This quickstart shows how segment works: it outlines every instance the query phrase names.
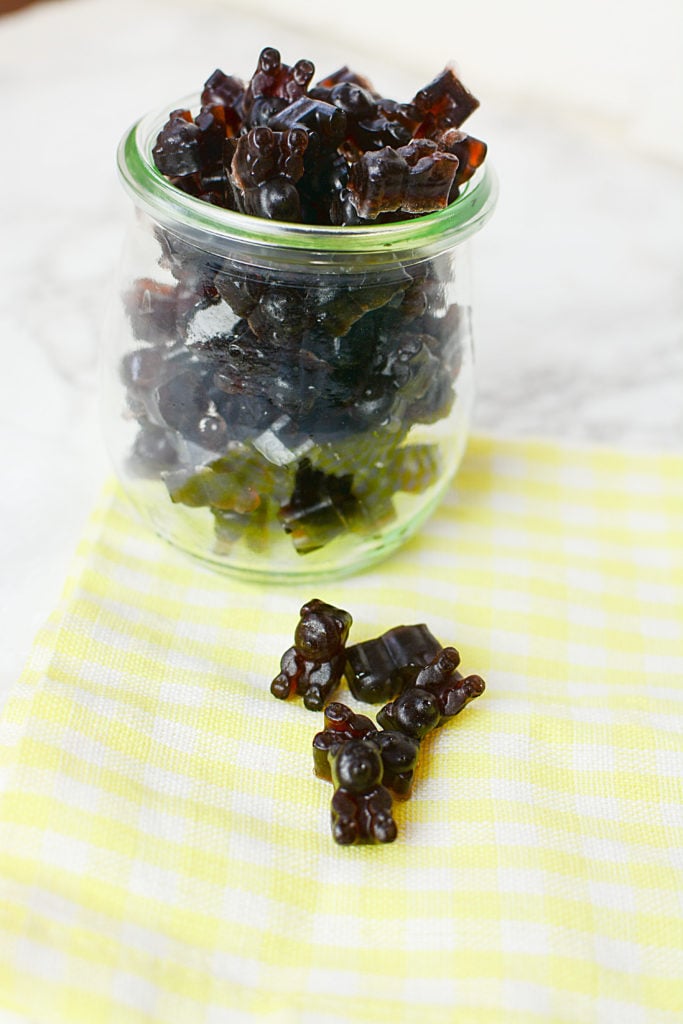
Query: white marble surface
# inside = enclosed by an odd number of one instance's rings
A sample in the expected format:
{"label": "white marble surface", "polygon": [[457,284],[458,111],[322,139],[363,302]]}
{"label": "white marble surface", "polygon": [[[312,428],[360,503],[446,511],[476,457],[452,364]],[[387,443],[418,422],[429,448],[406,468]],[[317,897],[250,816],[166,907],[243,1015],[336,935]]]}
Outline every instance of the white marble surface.
{"label": "white marble surface", "polygon": [[[0,493],[0,612],[4,629],[0,653],[0,699],[17,677],[39,625],[56,603],[78,535],[109,469],[99,433],[96,366],[103,316],[114,277],[127,205],[114,172],[114,151],[120,135],[139,114],[196,88],[216,65],[248,76],[262,44],[278,45],[287,60],[310,56],[322,72],[347,62],[371,73],[379,87],[409,97],[437,69],[432,60],[422,76],[411,66],[370,54],[367,38],[357,54],[321,24],[315,37],[265,13],[245,15],[240,5],[208,0],[183,5],[172,0],[57,0],[0,19],[0,107],[2,114],[0,213],[0,337],[3,348],[0,418],[4,473]],[[474,68],[468,64],[467,82],[483,101],[470,130],[489,141],[502,186],[499,210],[475,248],[479,395],[474,426],[486,432],[671,451],[683,451],[683,362],[682,329],[683,169],[676,148],[648,147],[605,104],[592,106],[583,93],[576,109],[561,91],[515,88],[487,66],[483,93]],[[457,55],[445,50],[440,64]]]}

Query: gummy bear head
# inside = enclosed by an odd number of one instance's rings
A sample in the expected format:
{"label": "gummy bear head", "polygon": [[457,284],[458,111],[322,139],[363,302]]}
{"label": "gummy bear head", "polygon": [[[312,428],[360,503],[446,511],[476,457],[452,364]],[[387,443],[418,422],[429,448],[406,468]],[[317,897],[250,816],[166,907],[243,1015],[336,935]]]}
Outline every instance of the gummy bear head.
{"label": "gummy bear head", "polygon": [[308,661],[322,661],[330,659],[339,652],[341,641],[340,629],[338,623],[329,616],[309,615],[298,624],[295,633],[295,644],[297,651]]}
{"label": "gummy bear head", "polygon": [[425,689],[416,686],[409,689],[393,703],[392,718],[402,733],[417,739],[421,739],[437,726],[441,718],[441,713],[437,697]]}
{"label": "gummy bear head", "polygon": [[281,56],[279,51],[273,47],[266,47],[260,52],[258,63],[258,69],[263,72],[271,74],[279,70],[281,62]]}
{"label": "gummy bear head", "polygon": [[296,628],[294,639],[296,649],[307,661],[322,661],[329,660],[341,652],[346,641],[351,623],[351,618],[349,614],[315,598],[300,609],[300,621]]}
{"label": "gummy bear head", "polygon": [[336,787],[342,787],[354,793],[363,793],[370,789],[381,781],[383,773],[382,761],[378,750],[371,744],[363,740],[351,740],[344,743],[335,754],[332,761],[332,777]]}

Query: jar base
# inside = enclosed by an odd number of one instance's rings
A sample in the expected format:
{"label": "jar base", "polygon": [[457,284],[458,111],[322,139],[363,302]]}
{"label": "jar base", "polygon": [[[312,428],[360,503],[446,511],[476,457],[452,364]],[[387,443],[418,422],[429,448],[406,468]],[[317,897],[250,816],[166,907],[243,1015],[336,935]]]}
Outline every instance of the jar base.
{"label": "jar base", "polygon": [[[370,537],[359,545],[357,537],[353,537],[352,544],[344,544],[343,538],[329,546],[329,553],[324,549],[299,556],[301,567],[295,563],[287,566],[261,552],[255,555],[251,564],[247,557],[239,560],[216,554],[199,545],[195,548],[184,536],[182,541],[157,522],[152,523],[154,531],[159,538],[192,562],[231,578],[250,584],[280,586],[345,578],[364,571],[389,557],[408,542],[424,523],[436,510],[450,484],[450,479],[433,493],[428,502],[422,502],[420,508],[409,518],[404,518],[393,527],[383,529],[381,536]],[[131,498],[131,503],[138,514],[149,526],[149,516]]]}

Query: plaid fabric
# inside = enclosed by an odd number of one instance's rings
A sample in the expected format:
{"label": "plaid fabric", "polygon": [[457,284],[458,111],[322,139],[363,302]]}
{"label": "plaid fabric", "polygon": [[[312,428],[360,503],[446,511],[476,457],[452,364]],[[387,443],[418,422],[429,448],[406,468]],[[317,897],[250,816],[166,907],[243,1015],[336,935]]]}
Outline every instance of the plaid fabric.
{"label": "plaid fabric", "polygon": [[[60,606],[37,639],[33,656],[4,713],[0,736],[0,1020],[46,1024],[238,1024],[260,1020],[289,1024],[440,1022],[678,1024],[683,1020],[683,565],[683,459],[481,440],[472,442],[456,484],[421,535],[376,569],[350,580],[282,589],[253,588],[198,568],[138,526],[116,488],[110,486],[87,531]],[[400,837],[387,846],[340,848],[329,836],[330,785],[313,776],[310,744],[322,717],[268,694],[282,651],[290,645],[300,603],[315,595],[352,611],[352,642],[367,639],[396,624],[425,621],[438,638],[461,649],[463,670],[485,676],[487,693],[425,743],[413,797],[394,806]]]}

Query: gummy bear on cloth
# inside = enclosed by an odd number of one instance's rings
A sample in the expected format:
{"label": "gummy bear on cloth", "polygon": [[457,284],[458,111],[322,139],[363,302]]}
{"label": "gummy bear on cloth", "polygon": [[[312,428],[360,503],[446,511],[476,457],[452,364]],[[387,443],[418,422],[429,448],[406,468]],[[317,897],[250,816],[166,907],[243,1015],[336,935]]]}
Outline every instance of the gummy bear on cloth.
{"label": "gummy bear on cloth", "polygon": [[[140,527],[117,489],[110,486],[90,524],[59,607],[41,633],[0,724],[0,1019],[21,1024],[237,1024],[265,1020],[302,1024],[440,1024],[444,1021],[670,1024],[683,1020],[683,598],[683,459],[479,439],[472,442],[453,488],[420,535],[374,570],[347,580],[282,589],[250,588],[194,565]],[[441,642],[459,648],[464,666],[486,678],[487,690],[470,710],[425,741],[411,799],[394,805],[398,838],[383,846],[338,848],[330,834],[330,786],[313,774],[311,743],[323,716],[272,697],[268,687],[291,637],[299,607],[314,595],[352,612],[354,644],[402,623],[425,622]],[[343,685],[338,697],[370,715],[376,710],[353,702]]]}

